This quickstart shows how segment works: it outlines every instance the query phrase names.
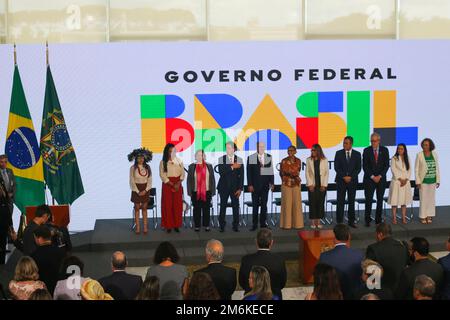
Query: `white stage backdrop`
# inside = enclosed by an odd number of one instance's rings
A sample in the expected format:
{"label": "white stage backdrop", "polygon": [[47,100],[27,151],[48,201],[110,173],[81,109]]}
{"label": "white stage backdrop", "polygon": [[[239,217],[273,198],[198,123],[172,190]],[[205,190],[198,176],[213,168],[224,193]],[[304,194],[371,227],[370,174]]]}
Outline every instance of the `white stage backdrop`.
{"label": "white stage backdrop", "polygon": [[[369,134],[374,130],[380,132],[383,142],[393,154],[397,143],[406,142],[412,164],[422,138],[433,138],[441,160],[442,185],[437,194],[438,205],[450,205],[450,176],[447,165],[450,160],[450,130],[448,115],[450,100],[450,85],[448,79],[450,72],[450,41],[305,41],[301,42],[261,42],[217,43],[205,42],[50,45],[50,61],[62,108],[76,153],[86,193],[73,204],[71,212],[71,230],[92,230],[96,219],[130,218],[132,208],[128,178],[130,164],[126,156],[134,148],[144,145],[155,153],[151,166],[159,196],[161,183],[157,172],[163,146],[169,141],[175,141],[186,166],[192,161],[195,148],[206,148],[208,160],[214,164],[223,151],[223,145],[227,139],[237,140],[240,157],[254,151],[257,138],[265,140],[277,163],[285,155],[287,146],[294,143],[299,149],[298,155],[303,161],[309,154],[308,146],[317,141],[324,146],[325,155],[331,160],[346,134],[354,135],[356,148],[361,149],[369,144]],[[45,47],[41,45],[18,45],[17,50],[18,62],[26,95],[38,137],[40,131],[45,85]],[[11,92],[13,67],[12,46],[0,46],[0,151],[4,146]]]}

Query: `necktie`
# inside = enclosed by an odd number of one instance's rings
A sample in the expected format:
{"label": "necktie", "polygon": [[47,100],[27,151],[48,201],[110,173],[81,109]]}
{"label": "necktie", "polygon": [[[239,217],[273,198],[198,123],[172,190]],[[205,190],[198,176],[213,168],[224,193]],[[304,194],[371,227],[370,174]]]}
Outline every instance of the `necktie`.
{"label": "necktie", "polygon": [[377,149],[374,149],[374,155],[375,161],[377,164],[378,158],[378,153]]}
{"label": "necktie", "polygon": [[346,152],[347,154],[346,159],[348,164],[350,161],[350,152],[348,151]]}
{"label": "necktie", "polygon": [[3,169],[2,171],[2,175],[5,186],[7,189],[9,186],[9,179],[7,174],[6,169]]}

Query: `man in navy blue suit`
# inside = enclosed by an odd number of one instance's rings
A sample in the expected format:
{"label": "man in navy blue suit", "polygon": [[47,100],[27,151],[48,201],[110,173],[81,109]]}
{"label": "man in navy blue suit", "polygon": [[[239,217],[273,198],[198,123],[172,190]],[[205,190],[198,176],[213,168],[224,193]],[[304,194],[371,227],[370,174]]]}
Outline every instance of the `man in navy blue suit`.
{"label": "man in navy blue suit", "polygon": [[335,180],[337,187],[337,211],[336,213],[337,223],[343,223],[346,193],[348,196],[348,223],[350,227],[356,228],[355,221],[355,199],[358,182],[358,176],[361,170],[361,153],[353,149],[353,137],[349,136],[345,136],[343,143],[343,149],[337,151],[335,155],[334,166],[336,173]]}
{"label": "man in navy blue suit", "polygon": [[366,227],[370,227],[373,196],[376,190],[376,215],[375,222],[378,226],[382,221],[382,213],[383,199],[385,190],[386,178],[386,174],[390,166],[389,152],[387,148],[380,145],[380,135],[375,132],[370,137],[371,146],[364,149],[363,154],[363,164],[364,176],[363,180],[365,199],[365,217]]}
{"label": "man in navy blue suit", "polygon": [[333,229],[335,236],[335,248],[331,250],[322,253],[319,260],[319,263],[327,264],[335,268],[338,274],[341,286],[341,289],[344,299],[352,299],[354,291],[360,286],[361,278],[361,262],[363,261],[364,257],[363,253],[358,250],[350,248],[350,243],[351,239],[350,230],[348,226],[344,224],[337,224]]}
{"label": "man in navy blue suit", "polygon": [[[442,285],[441,294],[440,293],[441,298],[446,300],[450,300],[450,253],[447,255],[439,259],[438,262],[442,267],[444,270],[444,280]],[[447,241],[447,250],[450,251],[450,236]]]}

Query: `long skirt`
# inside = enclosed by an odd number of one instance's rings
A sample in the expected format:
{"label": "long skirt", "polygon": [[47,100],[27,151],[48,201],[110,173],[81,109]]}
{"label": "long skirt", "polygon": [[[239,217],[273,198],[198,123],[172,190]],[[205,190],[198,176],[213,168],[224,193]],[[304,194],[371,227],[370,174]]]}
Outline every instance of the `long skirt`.
{"label": "long skirt", "polygon": [[422,183],[419,190],[420,206],[419,214],[419,218],[423,219],[429,217],[434,217],[435,215],[435,198],[436,184],[426,184]]}
{"label": "long skirt", "polygon": [[281,207],[280,222],[280,227],[284,229],[289,229],[294,228],[299,229],[304,227],[304,226],[301,197],[300,186],[290,187],[282,185],[281,191],[282,193]]}
{"label": "long skirt", "polygon": [[[162,213],[162,227],[165,229],[180,228],[182,224],[183,200],[182,198],[183,194],[183,190],[181,185],[177,192],[170,186],[164,183],[162,185],[161,207]],[[170,181],[173,183],[179,182],[181,177],[169,177]]]}
{"label": "long skirt", "polygon": [[402,187],[399,181],[391,181],[391,182],[389,190],[388,205],[389,204],[394,207],[402,206],[406,206],[412,203],[412,192],[411,185],[409,181]]}

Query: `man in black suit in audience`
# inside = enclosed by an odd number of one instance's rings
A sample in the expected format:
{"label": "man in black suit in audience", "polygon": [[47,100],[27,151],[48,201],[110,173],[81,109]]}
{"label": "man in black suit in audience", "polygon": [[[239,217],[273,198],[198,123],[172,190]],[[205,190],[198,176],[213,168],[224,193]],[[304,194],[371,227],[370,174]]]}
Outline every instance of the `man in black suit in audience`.
{"label": "man in black suit in audience", "polygon": [[361,271],[361,262],[363,261],[364,257],[363,253],[358,250],[350,248],[350,243],[351,239],[350,230],[348,226],[344,224],[338,224],[334,227],[333,231],[335,235],[335,247],[328,251],[323,252],[320,256],[319,263],[327,264],[335,268],[339,276],[341,286],[341,290],[344,298],[346,300],[352,299],[355,290],[359,287],[361,280],[360,281]]}
{"label": "man in black suit in audience", "polygon": [[127,261],[126,255],[122,252],[118,251],[112,254],[111,262],[113,274],[109,276],[103,278],[99,280],[99,282],[107,293],[108,293],[116,300],[134,300],[138,294],[142,286],[143,282],[141,276],[133,275],[126,273]]}
{"label": "man in black suit in audience", "polygon": [[409,300],[413,299],[414,284],[417,276],[421,275],[425,275],[431,278],[435,282],[436,293],[439,293],[443,282],[444,274],[442,266],[428,258],[429,250],[429,242],[424,238],[420,237],[411,238],[411,259],[414,261],[412,265],[404,269],[401,275],[398,287],[396,293],[397,299]]}
{"label": "man in black suit in audience", "polygon": [[252,194],[252,202],[253,206],[252,211],[252,217],[253,225],[251,231],[255,231],[258,227],[258,214],[259,206],[261,209],[259,223],[261,228],[269,228],[266,221],[267,217],[267,205],[269,190],[274,188],[274,173],[273,169],[272,156],[265,152],[265,144],[262,142],[257,142],[257,152],[249,156],[247,160],[247,179],[248,189]]}
{"label": "man in black suit in audience", "polygon": [[228,199],[230,198],[233,212],[233,224],[232,222],[233,231],[238,232],[239,220],[239,200],[244,184],[244,173],[243,160],[235,154],[237,147],[234,142],[230,141],[226,145],[226,155],[218,159],[218,169],[220,177],[217,188],[220,198],[220,213],[219,217],[220,231],[225,232],[226,219],[225,221]]}
{"label": "man in black suit in audience", "polygon": [[[450,253],[445,256],[439,259],[438,262],[442,267],[444,271],[444,282],[442,286],[440,295],[441,299],[450,300]],[[450,237],[447,238],[446,245],[447,251],[450,251]]]}
{"label": "man in black suit in audience", "polygon": [[361,170],[361,153],[352,148],[353,142],[353,137],[348,136],[344,138],[343,145],[343,149],[336,152],[334,162],[334,166],[336,173],[335,180],[337,187],[337,208],[336,215],[337,223],[343,223],[346,192],[348,199],[348,225],[356,229],[355,218],[355,199],[358,182],[358,176]]}
{"label": "man in black suit in audience", "polygon": [[366,258],[378,262],[383,268],[382,286],[388,288],[393,292],[395,292],[402,272],[409,262],[409,254],[407,245],[400,241],[393,238],[391,226],[388,224],[383,222],[376,226],[376,236],[377,242],[368,246],[366,253]]}
{"label": "man in black suit in audience", "polygon": [[31,255],[34,260],[35,261],[39,271],[39,279],[45,283],[50,294],[53,295],[56,284],[59,279],[61,265],[65,255],[65,251],[62,249],[52,244],[52,237],[50,229],[46,226],[42,225],[34,230],[34,235],[37,247]]}
{"label": "man in black suit in audience", "polygon": [[237,282],[236,270],[233,268],[227,267],[222,264],[224,254],[224,250],[223,245],[220,241],[213,239],[207,242],[206,249],[206,259],[208,263],[208,266],[202,269],[195,271],[197,272],[201,272],[209,274],[220,296],[221,300],[231,300],[233,294],[236,288]]}
{"label": "man in black suit in audience", "polygon": [[378,224],[382,222],[382,216],[383,200],[385,189],[386,179],[386,175],[390,165],[389,150],[385,147],[380,145],[380,135],[375,132],[370,136],[371,145],[363,150],[363,164],[364,176],[363,180],[365,200],[365,218],[366,226],[370,228],[373,196],[376,190],[376,214],[375,223]]}
{"label": "man in black suit in audience", "polygon": [[251,290],[249,286],[249,277],[252,266],[262,266],[266,268],[270,274],[272,293],[282,299],[282,289],[285,287],[287,279],[287,273],[284,259],[283,259],[278,255],[271,252],[273,244],[272,231],[266,228],[262,228],[258,232],[256,241],[258,250],[256,253],[247,255],[242,258],[239,273],[239,283],[246,293],[247,293]]}

